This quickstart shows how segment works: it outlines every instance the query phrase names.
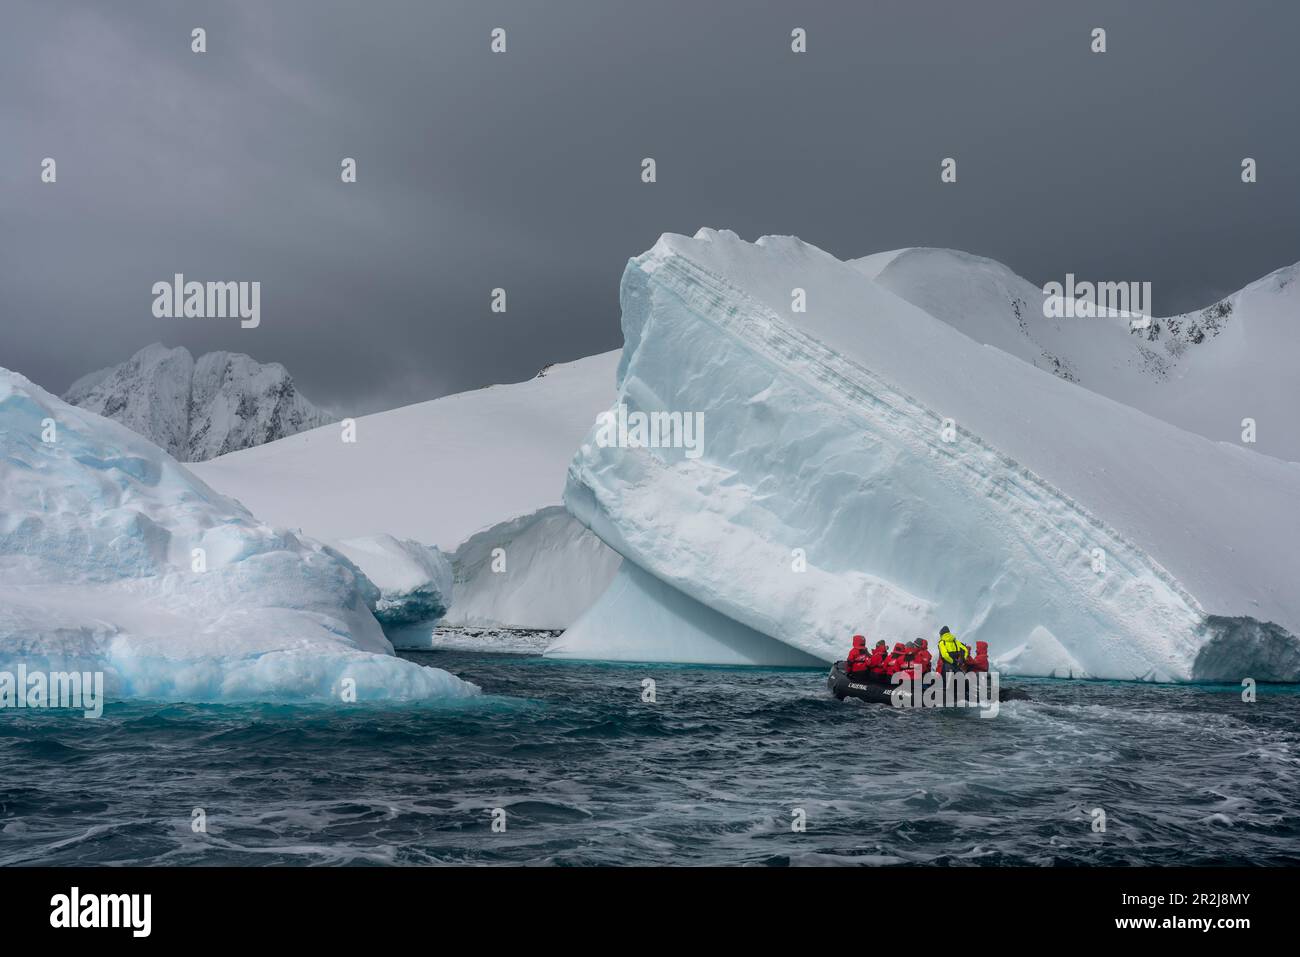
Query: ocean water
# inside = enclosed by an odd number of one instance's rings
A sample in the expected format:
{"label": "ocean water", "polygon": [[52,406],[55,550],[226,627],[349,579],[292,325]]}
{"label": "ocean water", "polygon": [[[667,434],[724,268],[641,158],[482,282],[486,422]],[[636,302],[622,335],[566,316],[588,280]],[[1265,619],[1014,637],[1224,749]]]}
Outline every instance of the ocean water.
{"label": "ocean water", "polygon": [[[818,864],[1300,864],[1300,688],[1262,686],[1257,703],[1242,703],[1239,688],[1041,680],[1018,681],[1034,700],[1008,703],[990,720],[969,712],[903,711],[828,697],[823,672],[553,662],[534,655],[452,650],[403,654],[474,680],[487,692],[481,700],[454,706],[367,707],[209,706],[138,702],[110,704],[99,721],[53,712],[0,712],[0,864],[358,864],[757,865]],[[645,678],[655,681],[655,703],[642,701]],[[504,809],[505,831],[493,831],[494,809]],[[206,833],[192,827],[196,807],[204,810]],[[1094,830],[1095,808],[1105,813],[1105,831]]]}

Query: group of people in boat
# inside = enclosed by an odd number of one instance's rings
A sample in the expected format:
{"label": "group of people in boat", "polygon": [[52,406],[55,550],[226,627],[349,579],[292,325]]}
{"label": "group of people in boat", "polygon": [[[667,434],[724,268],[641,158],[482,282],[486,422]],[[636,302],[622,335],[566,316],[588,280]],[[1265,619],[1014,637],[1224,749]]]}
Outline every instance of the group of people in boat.
{"label": "group of people in boat", "polygon": [[848,655],[845,666],[846,674],[851,678],[889,683],[895,673],[910,671],[918,666],[922,672],[935,671],[988,672],[988,642],[977,641],[974,652],[966,644],[957,639],[948,627],[940,628],[936,655],[930,651],[926,639],[921,638],[908,643],[897,642],[890,652],[883,640],[878,641],[873,649],[867,650],[865,635],[853,635],[853,646]]}

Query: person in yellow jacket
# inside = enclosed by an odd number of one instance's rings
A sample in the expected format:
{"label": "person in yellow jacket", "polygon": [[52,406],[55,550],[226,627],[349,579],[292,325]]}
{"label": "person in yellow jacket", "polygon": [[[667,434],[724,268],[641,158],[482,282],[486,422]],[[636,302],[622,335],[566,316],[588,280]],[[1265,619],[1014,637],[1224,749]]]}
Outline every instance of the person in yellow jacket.
{"label": "person in yellow jacket", "polygon": [[970,656],[970,648],[955,637],[947,625],[940,628],[938,651],[945,671],[949,666],[956,670],[965,671],[967,661]]}

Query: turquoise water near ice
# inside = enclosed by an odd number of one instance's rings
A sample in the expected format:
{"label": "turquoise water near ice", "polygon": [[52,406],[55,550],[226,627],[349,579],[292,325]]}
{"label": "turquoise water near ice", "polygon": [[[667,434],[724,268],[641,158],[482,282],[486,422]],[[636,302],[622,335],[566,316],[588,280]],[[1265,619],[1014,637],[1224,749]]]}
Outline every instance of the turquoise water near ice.
{"label": "turquoise water near ice", "polygon": [[[1242,703],[1239,688],[1045,680],[1019,681],[1034,700],[1007,703],[993,720],[968,712],[902,711],[828,697],[822,670],[766,670],[557,662],[535,656],[446,651],[403,656],[450,670],[484,687],[483,699],[447,706],[351,707],[110,703],[99,721],[57,712],[0,711],[0,864],[825,864],[1300,864],[1300,687],[1261,686],[1256,704]],[[642,702],[644,677],[656,681],[656,703]],[[505,808],[506,830],[494,833],[492,808]],[[195,807],[206,812],[206,834],[191,828]],[[1106,832],[1093,831],[1093,810],[1106,812]],[[791,829],[800,810],[807,829]]]}

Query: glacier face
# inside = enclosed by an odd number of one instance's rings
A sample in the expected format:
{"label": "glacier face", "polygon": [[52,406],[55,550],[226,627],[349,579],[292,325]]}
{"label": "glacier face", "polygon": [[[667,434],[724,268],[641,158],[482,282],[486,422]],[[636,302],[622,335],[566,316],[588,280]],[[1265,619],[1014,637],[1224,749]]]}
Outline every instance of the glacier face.
{"label": "glacier face", "polygon": [[[726,232],[702,230],[695,239],[669,235],[627,267],[621,292],[625,341],[617,401],[635,410],[702,414],[707,427],[703,456],[689,459],[681,449],[610,447],[590,433],[571,462],[564,501],[572,514],[625,558],[617,581],[620,635],[583,625],[582,655],[621,657],[628,646],[653,647],[665,597],[637,584],[628,563],[716,615],[824,661],[840,657],[855,631],[890,641],[932,636],[945,623],[969,640],[987,640],[995,657],[1010,671],[1171,680],[1195,679],[1198,653],[1212,641],[1226,640],[1217,615],[1275,622],[1291,644],[1300,630],[1300,602],[1291,586],[1298,564],[1288,545],[1300,531],[1300,468],[1189,434],[976,342],[875,282],[868,274],[796,239],[767,237],[751,245]],[[721,660],[710,644],[695,660]],[[807,312],[791,310],[801,290]]]}
{"label": "glacier face", "polygon": [[395,657],[372,612],[380,592],[344,556],[317,543],[263,524],[236,503],[217,494],[149,441],[115,422],[61,402],[17,374],[0,369],[0,669],[103,671],[109,695],[197,701],[250,700],[341,701],[348,682],[355,683],[356,701],[466,697],[478,689],[441,670],[422,667]]}
{"label": "glacier face", "polygon": [[205,353],[196,361],[184,347],[170,349],[155,342],[119,365],[81,377],[63,396],[64,401],[117,421],[154,442],[179,461],[201,461],[226,453],[263,444],[332,422],[332,418],[299,395],[288,372],[278,363],[261,364],[243,354],[224,352]]}

